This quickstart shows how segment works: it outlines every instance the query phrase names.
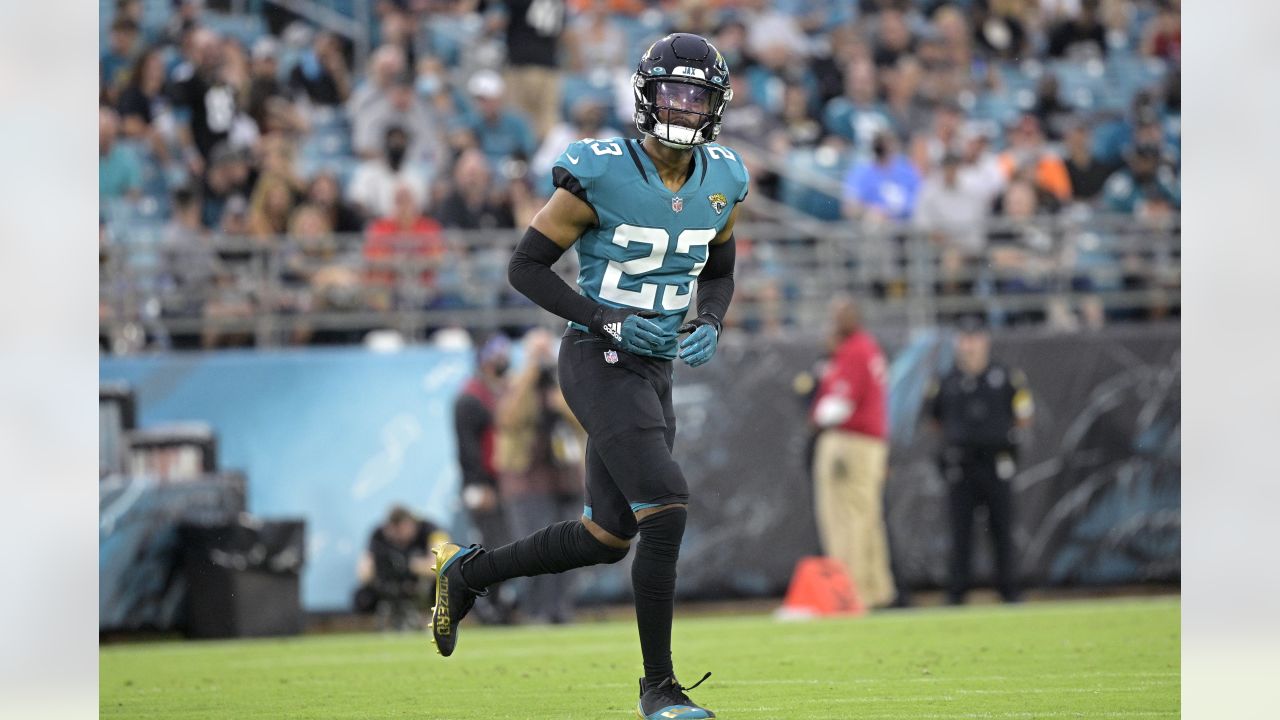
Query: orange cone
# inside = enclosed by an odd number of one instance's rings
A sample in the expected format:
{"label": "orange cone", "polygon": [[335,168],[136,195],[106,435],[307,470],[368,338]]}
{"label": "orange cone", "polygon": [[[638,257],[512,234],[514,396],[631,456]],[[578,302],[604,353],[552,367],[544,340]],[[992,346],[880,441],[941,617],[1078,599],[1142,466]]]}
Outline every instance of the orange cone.
{"label": "orange cone", "polygon": [[782,606],[776,613],[780,618],[797,618],[864,614],[866,610],[859,598],[853,583],[839,562],[829,557],[812,556],[803,558],[798,562]]}

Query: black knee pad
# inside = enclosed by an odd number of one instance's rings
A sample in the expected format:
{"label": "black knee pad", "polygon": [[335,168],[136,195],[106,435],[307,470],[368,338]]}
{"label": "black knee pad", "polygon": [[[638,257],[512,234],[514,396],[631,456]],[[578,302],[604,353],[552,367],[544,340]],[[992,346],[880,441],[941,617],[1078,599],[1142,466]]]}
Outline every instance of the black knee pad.
{"label": "black knee pad", "polygon": [[646,553],[650,553],[658,557],[664,557],[672,560],[677,559],[687,520],[687,508],[678,506],[648,515],[639,522],[640,542]]}
{"label": "black knee pad", "polygon": [[579,551],[583,559],[591,561],[590,564],[614,564],[626,557],[629,551],[629,546],[625,548],[619,548],[608,545],[599,541],[583,523],[577,521],[574,542],[574,544]]}

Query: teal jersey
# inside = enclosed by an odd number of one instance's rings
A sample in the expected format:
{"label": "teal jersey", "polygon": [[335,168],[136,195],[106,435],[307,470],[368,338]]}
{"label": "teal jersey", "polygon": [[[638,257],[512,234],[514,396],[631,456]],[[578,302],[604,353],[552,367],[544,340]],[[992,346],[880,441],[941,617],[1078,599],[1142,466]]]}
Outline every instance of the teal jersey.
{"label": "teal jersey", "polygon": [[[582,234],[576,244],[580,265],[578,289],[589,298],[606,305],[656,311],[662,315],[652,320],[673,332],[682,324],[692,300],[692,283],[708,259],[708,244],[724,227],[735,205],[747,197],[748,173],[737,153],[712,142],[693,148],[693,171],[679,191],[671,191],[662,183],[656,168],[637,140],[614,138],[605,140],[587,139],[571,143],[553,166],[553,181],[594,208],[599,223]],[[674,359],[675,352],[654,356]]]}

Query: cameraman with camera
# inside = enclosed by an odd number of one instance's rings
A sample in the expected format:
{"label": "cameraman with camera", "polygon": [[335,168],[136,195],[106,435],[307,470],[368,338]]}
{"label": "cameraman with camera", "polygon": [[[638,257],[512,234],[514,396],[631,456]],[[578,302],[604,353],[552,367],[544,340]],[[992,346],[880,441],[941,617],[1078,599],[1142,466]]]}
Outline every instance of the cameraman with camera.
{"label": "cameraman with camera", "polygon": [[[495,416],[497,430],[495,459],[500,494],[512,535],[521,537],[561,520],[572,520],[581,513],[585,432],[569,408],[558,385],[555,350],[552,337],[545,329],[533,329],[524,338],[524,365],[498,404]],[[572,578],[564,574],[548,574],[522,580],[519,596],[519,610],[526,621],[563,623],[571,620],[573,595],[569,584]]]}

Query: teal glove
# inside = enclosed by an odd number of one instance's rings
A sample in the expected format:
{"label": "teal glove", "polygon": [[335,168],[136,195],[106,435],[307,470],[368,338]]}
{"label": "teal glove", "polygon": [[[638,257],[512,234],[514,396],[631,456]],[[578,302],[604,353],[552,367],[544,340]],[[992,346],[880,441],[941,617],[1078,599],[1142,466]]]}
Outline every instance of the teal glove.
{"label": "teal glove", "polygon": [[659,312],[648,310],[638,311],[631,309],[602,306],[596,313],[590,327],[592,331],[609,339],[620,348],[629,352],[648,353],[655,353],[670,345],[675,340],[675,335],[650,320],[661,316]]}
{"label": "teal glove", "polygon": [[718,324],[713,317],[707,315],[696,318],[692,321],[681,326],[678,333],[690,332],[690,336],[680,343],[679,357],[692,367],[696,367],[706,363],[714,356],[718,341]]}

